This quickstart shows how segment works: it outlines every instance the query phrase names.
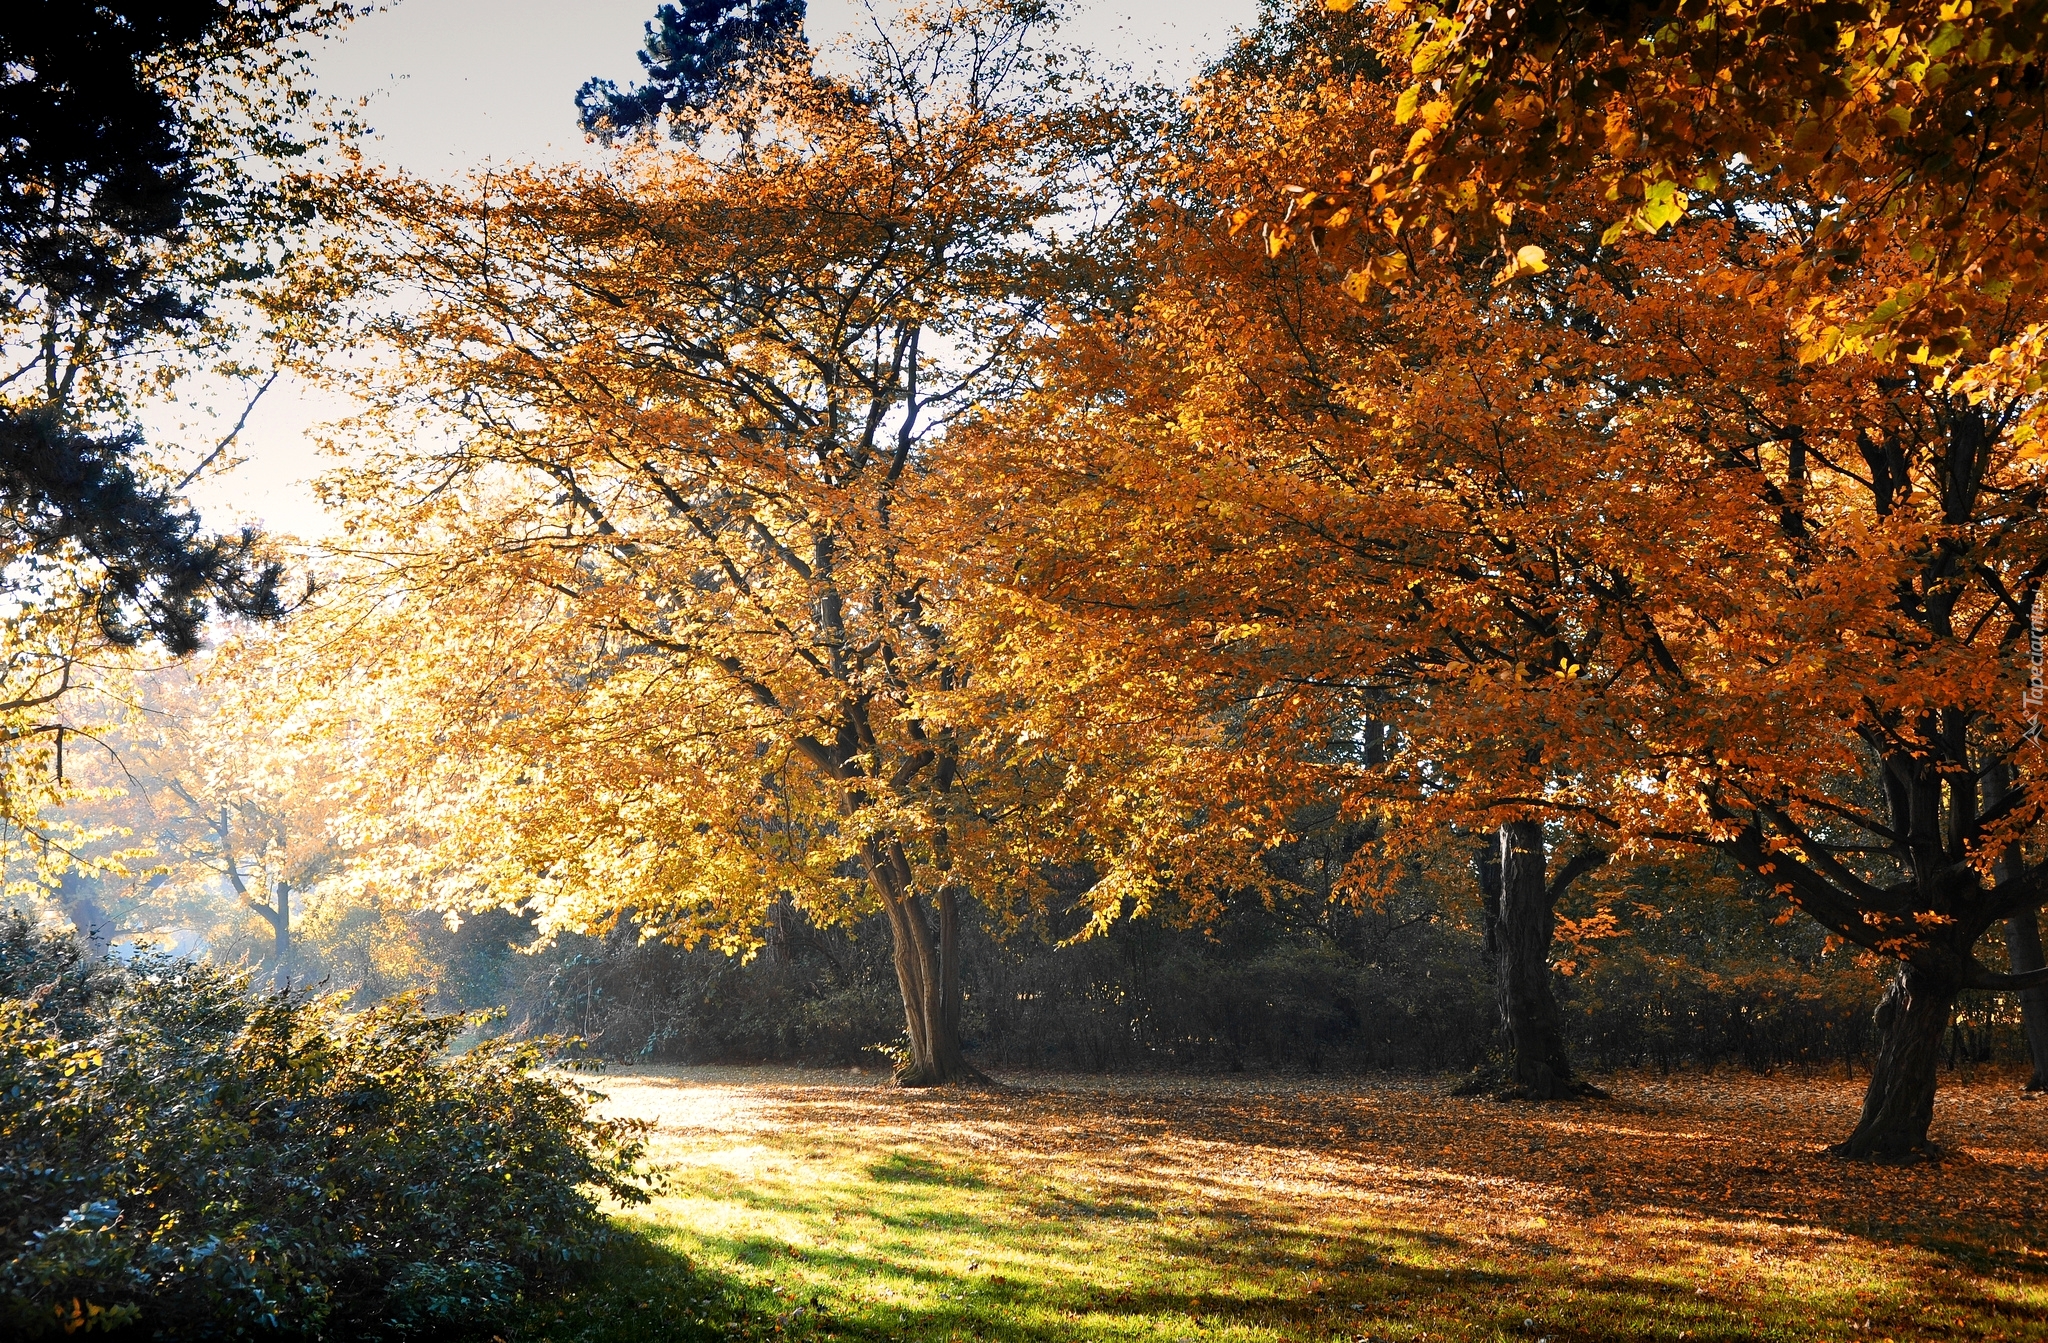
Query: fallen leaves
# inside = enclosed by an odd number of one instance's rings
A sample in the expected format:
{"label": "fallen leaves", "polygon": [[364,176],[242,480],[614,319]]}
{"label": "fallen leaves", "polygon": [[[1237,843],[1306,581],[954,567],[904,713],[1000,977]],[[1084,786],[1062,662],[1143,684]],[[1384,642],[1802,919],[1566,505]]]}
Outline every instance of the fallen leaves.
{"label": "fallen leaves", "polygon": [[[1564,1338],[1838,1338],[1853,1315],[1856,1337],[2048,1337],[2048,1258],[2034,1247],[2048,1171],[2043,1108],[2016,1098],[2010,1078],[1945,1082],[1934,1129],[1955,1154],[1938,1166],[1847,1166],[1820,1155],[1860,1103],[1858,1079],[1636,1075],[1613,1082],[1614,1101],[1532,1108],[1450,1097],[1425,1080],[1030,1077],[1013,1091],[917,1094],[791,1070],[689,1069],[640,1072],[611,1082],[614,1108],[658,1120],[658,1156],[676,1164],[677,1194],[658,1208],[733,1272],[825,1294],[843,1321],[888,1304],[887,1336],[938,1340],[970,1328],[1023,1339],[1043,1326],[1061,1337],[1498,1339],[1501,1335]],[[801,1260],[764,1248],[797,1243],[816,1248]]]}

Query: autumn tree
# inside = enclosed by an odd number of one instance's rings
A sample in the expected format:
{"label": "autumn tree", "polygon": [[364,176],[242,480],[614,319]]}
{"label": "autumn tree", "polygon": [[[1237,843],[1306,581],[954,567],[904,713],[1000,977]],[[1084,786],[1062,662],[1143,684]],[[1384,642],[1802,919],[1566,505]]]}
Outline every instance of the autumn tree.
{"label": "autumn tree", "polygon": [[1582,577],[1563,557],[1585,497],[1556,464],[1576,452],[1584,413],[1600,392],[1558,376],[1587,344],[1482,250],[1393,290],[1408,261],[1332,273],[1310,245],[1246,227],[1304,130],[1331,115],[1330,100],[1388,108],[1395,95],[1369,25],[1283,34],[1284,57],[1257,41],[1206,89],[1142,251],[1149,288],[1123,321],[1074,323],[1047,347],[1041,394],[974,426],[971,453],[949,461],[967,553],[985,557],[976,638],[1026,682],[1023,734],[1086,755],[1121,724],[1156,739],[1148,752],[1119,739],[1099,768],[1137,778],[1158,802],[1125,845],[1125,862],[1151,862],[1183,888],[1256,889],[1242,853],[1286,842],[1290,815],[1328,799],[1339,822],[1381,830],[1343,886],[1358,900],[1383,898],[1392,875],[1450,842],[1469,852],[1507,1043],[1502,1089],[1534,1098],[1577,1093],[1547,957],[1558,897],[1609,852],[1595,828],[1548,804],[1570,783],[1569,740],[1579,731],[1569,683]]}
{"label": "autumn tree", "polygon": [[416,874],[415,889],[446,908],[528,904],[546,929],[591,929],[628,917],[647,935],[748,951],[780,898],[826,923],[879,907],[890,923],[910,1042],[901,1080],[935,1084],[971,1075],[959,1045],[958,905],[1026,895],[1039,879],[1018,769],[983,754],[954,706],[970,677],[937,616],[949,596],[906,559],[936,539],[908,498],[965,406],[1008,396],[1022,375],[1022,345],[1077,282],[1071,260],[1115,226],[1083,208],[1114,197],[1112,111],[1043,39],[1036,5],[1001,4],[909,16],[859,49],[855,93],[799,65],[747,88],[747,135],[706,132],[693,149],[633,140],[603,170],[495,174],[465,195],[396,180],[367,181],[347,268],[382,277],[389,304],[364,303],[385,376],[335,494],[351,512],[330,606],[300,631],[294,730],[340,735],[366,763],[349,838],[365,864]]}
{"label": "autumn tree", "polygon": [[[1405,186],[1375,184],[1403,212],[1425,195],[1445,214],[1486,198],[1546,213],[1576,175],[1592,172],[1609,188],[1603,243],[1745,212],[1761,191],[1800,203],[1769,254],[1694,276],[1783,314],[1769,377],[1812,398],[1792,405],[1752,382],[1727,430],[1764,445],[1755,488],[1804,536],[1810,482],[1825,480],[1836,526],[1874,527],[1921,554],[1852,552],[1894,584],[1890,598],[1866,591],[1868,617],[1888,636],[1858,648],[1886,687],[1840,713],[1887,781],[1884,794],[1820,827],[1853,852],[1882,849],[1890,861],[1882,879],[1830,859],[1811,826],[1749,803],[1731,809],[1752,828],[1747,859],[1837,930],[1869,946],[1873,926],[1912,934],[1877,940],[1909,963],[1883,1011],[1891,1037],[1850,1152],[1886,1154],[1918,1148],[1933,1090],[1931,1054],[1957,983],[2036,991],[2039,933],[2022,852],[1989,833],[2009,810],[2031,737],[2015,728],[1994,672],[2026,649],[2039,571],[2024,539],[2039,501],[2032,468],[2039,410],[2041,197],[2033,160],[2040,133],[2041,23],[2026,6],[1833,7],[1771,4],[1712,15],[1680,5],[1574,17],[1565,9],[1417,9],[1405,38],[1415,88],[1405,103],[1417,126],[1404,152]],[[1987,926],[1986,905],[2002,913],[2015,976],[1994,976],[1968,953]],[[1891,700],[1906,647],[1919,670],[1944,669],[1917,704]],[[1843,808],[1841,790],[1806,780],[1761,789]],[[1706,341],[1666,342],[1651,347],[1710,365]],[[2040,1002],[2025,1002],[2037,1054],[2048,1040]],[[1804,856],[1796,871],[1771,851],[1783,842]],[[1816,646],[1856,636],[1816,625]],[[1779,482],[1765,461],[1782,451]]]}
{"label": "autumn tree", "polygon": [[[1605,192],[1598,212],[1610,241],[1626,232],[1654,232],[1687,215],[1740,200],[1753,174],[1817,203],[1810,245],[1775,257],[1767,279],[1802,308],[1791,320],[1808,355],[1838,350],[1941,360],[1970,345],[1989,350],[1972,297],[1986,286],[2023,301],[2039,295],[2048,207],[2035,165],[2045,129],[2041,97],[2048,30],[2030,3],[1828,3],[1770,0],[1728,8],[1686,0],[1617,7],[1554,3],[1507,5],[1427,0],[1388,6],[1403,22],[1397,45],[1406,91],[1396,111],[1406,142],[1357,176],[1389,210],[1373,222],[1385,230],[1424,216],[1468,237],[1487,236],[1494,207],[1546,209],[1589,178]],[[1885,281],[1873,285],[1854,263],[1887,257]],[[1330,11],[1350,11],[1353,0],[1325,0]]]}
{"label": "autumn tree", "polygon": [[301,904],[321,881],[339,872],[344,857],[328,830],[328,801],[333,791],[330,762],[293,752],[270,738],[262,718],[243,710],[249,685],[222,685],[239,667],[215,663],[203,680],[177,668],[144,681],[138,721],[120,744],[131,828],[155,850],[150,880],[164,882],[174,894],[208,887],[203,898],[224,896],[234,914],[261,919],[270,945],[263,958],[276,982],[288,984],[297,970],[294,895]]}
{"label": "autumn tree", "polygon": [[[1221,81],[1212,92],[1226,135],[1189,160],[1206,191],[1171,238],[1137,324],[1065,347],[1065,384],[994,458],[1028,555],[1013,586],[1061,643],[1083,628],[1114,654],[1102,695],[1171,673],[1263,718],[1262,760],[1305,759],[1356,806],[1392,806],[1410,843],[1444,822],[1498,824],[1567,826],[1595,850],[1633,859],[1675,847],[1722,850],[1847,943],[1901,962],[1864,1116],[1842,1150],[1856,1156],[1909,1154],[1925,1147],[1938,1043],[1961,988],[2026,989],[2038,976],[1996,974],[1972,954],[1989,927],[2041,903],[2028,842],[2026,644],[2039,563],[2031,299],[1994,289],[1966,310],[1986,354],[1901,366],[1876,349],[1816,362],[1776,279],[1831,217],[1797,189],[1761,171],[1694,228],[1614,232],[1595,182],[1553,193],[1545,214],[1501,205],[1482,244],[1444,223],[1425,233],[1365,231],[1367,171],[1404,109],[1382,80],[1323,63],[1275,90]],[[1392,723],[1397,750],[1385,769],[1359,770],[1328,744],[1367,715]],[[1833,279],[1848,301],[1875,309],[1913,259],[1876,254]],[[1291,199],[1287,218],[1252,227],[1269,199]]]}
{"label": "autumn tree", "polygon": [[[1685,3],[1596,12],[1564,6],[1409,6],[1400,48],[1413,87],[1399,114],[1412,125],[1398,183],[1390,166],[1370,184],[1389,221],[1435,211],[1455,231],[1484,231],[1487,205],[1549,212],[1551,198],[1592,173],[1606,189],[1606,240],[1731,209],[1762,180],[1813,203],[1805,246],[1785,248],[1747,283],[1798,309],[1791,320],[1802,360],[1860,353],[1895,362],[1940,364],[1966,351],[1974,362],[2024,369],[2038,362],[2040,327],[2006,318],[2038,297],[2046,216],[2034,162],[2042,132],[2043,24],[2027,5],[1823,6],[1794,1],[1715,12]],[[2040,967],[2038,918],[2031,909],[2011,916],[2006,937],[2015,973]],[[2037,1082],[2048,1076],[2048,1000],[2032,989],[2022,994]],[[2019,433],[2032,434],[2039,406],[2026,404]],[[2001,300],[1987,323],[1981,295]],[[1879,284],[1865,262],[1881,258]]]}

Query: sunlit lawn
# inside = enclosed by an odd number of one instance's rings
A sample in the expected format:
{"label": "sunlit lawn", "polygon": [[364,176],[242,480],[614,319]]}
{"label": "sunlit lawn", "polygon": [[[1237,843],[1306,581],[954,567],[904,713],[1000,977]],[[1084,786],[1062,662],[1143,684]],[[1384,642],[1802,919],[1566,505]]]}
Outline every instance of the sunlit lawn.
{"label": "sunlit lawn", "polygon": [[1935,1131],[1954,1154],[1935,1167],[1852,1167],[1819,1154],[1852,1124],[1859,1087],[1838,1077],[1635,1076],[1617,1081],[1614,1102],[1536,1108],[1446,1097],[1437,1081],[1018,1078],[1009,1092],[903,1093],[867,1077],[776,1070],[688,1069],[620,1073],[602,1082],[614,1110],[656,1120],[655,1157],[672,1171],[668,1195],[627,1219],[645,1234],[619,1285],[585,1292],[535,1337],[1251,1341],[1359,1339],[2048,1339],[2048,1103],[2020,1099],[2010,1078],[1946,1079]]}

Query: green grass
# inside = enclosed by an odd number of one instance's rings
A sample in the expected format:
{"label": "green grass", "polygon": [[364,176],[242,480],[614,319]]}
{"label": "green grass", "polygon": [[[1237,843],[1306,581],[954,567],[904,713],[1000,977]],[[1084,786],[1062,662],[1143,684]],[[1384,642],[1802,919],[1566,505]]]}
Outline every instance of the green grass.
{"label": "green grass", "polygon": [[659,1119],[656,1153],[672,1170],[664,1197],[621,1220],[636,1232],[635,1251],[528,1337],[565,1340],[728,1338],[1020,1343],[1076,1339],[1277,1343],[1281,1340],[1587,1340],[2048,1339],[2048,1265],[2041,1254],[2046,1105],[2014,1108],[2003,1085],[1950,1089],[1943,1118],[1978,1144],[1937,1168],[1844,1167],[1817,1154],[1855,1095],[1840,1083],[1710,1079],[1628,1089],[1617,1104],[1519,1108],[1450,1099],[1414,1086],[1307,1087],[1278,1082],[1045,1086],[1004,1094],[911,1095],[836,1079],[726,1070],[613,1079],[614,1108]]}

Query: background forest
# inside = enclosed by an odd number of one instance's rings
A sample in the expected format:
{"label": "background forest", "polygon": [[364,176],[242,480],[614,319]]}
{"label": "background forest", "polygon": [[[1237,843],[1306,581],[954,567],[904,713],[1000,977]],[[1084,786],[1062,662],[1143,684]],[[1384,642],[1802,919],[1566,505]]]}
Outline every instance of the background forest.
{"label": "background forest", "polygon": [[[106,842],[147,875],[124,881],[69,875],[47,899],[125,954],[153,945],[371,1002],[422,990],[437,1011],[498,1010],[493,1030],[580,1035],[602,1056],[624,1062],[791,1062],[890,1069],[902,1052],[901,1010],[886,925],[875,916],[821,928],[787,902],[771,907],[752,955],[645,940],[630,922],[601,934],[562,933],[544,943],[531,917],[500,910],[451,917],[401,899],[359,894],[335,880],[342,865],[315,818],[295,817],[244,789],[223,790],[187,761],[179,773],[142,774],[136,761],[178,768],[129,746],[122,755],[132,773],[99,818],[125,835]],[[1086,937],[1088,910],[1074,895],[1009,921],[976,912],[962,928],[963,1036],[973,1059],[987,1067],[1101,1070],[1476,1069],[1498,1045],[1475,885],[1418,881],[1381,904],[1362,907],[1333,897],[1307,845],[1275,858],[1300,885],[1283,899],[1234,901],[1220,920],[1127,919]],[[1575,1055],[1594,1068],[1804,1064],[1862,1070],[1876,1042],[1871,1013],[1884,984],[1879,967],[1827,947],[1819,931],[1760,912],[1740,898],[1740,872],[1696,863],[1646,870],[1611,885],[1590,883],[1559,908],[1558,989]],[[1945,1065],[2029,1062],[2012,1000],[1985,994],[1958,1008]],[[277,939],[278,890],[291,918],[288,940]]]}

